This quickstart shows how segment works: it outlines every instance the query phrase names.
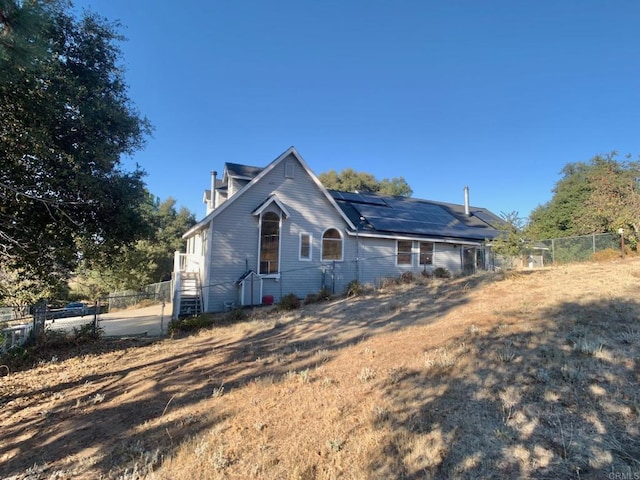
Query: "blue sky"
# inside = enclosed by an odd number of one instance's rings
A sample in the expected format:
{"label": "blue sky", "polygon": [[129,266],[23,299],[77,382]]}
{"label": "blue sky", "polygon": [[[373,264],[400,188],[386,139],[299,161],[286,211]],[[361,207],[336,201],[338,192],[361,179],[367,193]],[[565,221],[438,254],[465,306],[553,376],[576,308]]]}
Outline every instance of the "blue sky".
{"label": "blue sky", "polygon": [[513,1],[445,0],[436,1],[320,0],[247,1],[75,0],[75,4],[122,23],[121,33],[129,39],[121,45],[130,98],[156,128],[145,149],[126,161],[126,165],[140,164],[148,173],[146,180],[151,192],[162,199],[171,196],[202,219],[205,210],[201,195],[210,183],[210,170],[222,171],[224,161],[264,166],[293,144],[316,174],[349,167],[381,178],[405,177],[416,197],[462,204],[464,185],[470,186],[471,205],[485,207],[496,213],[517,211],[526,218],[533,208],[550,200],[562,166],[614,150],[637,157],[640,152],[640,3],[636,0]]}

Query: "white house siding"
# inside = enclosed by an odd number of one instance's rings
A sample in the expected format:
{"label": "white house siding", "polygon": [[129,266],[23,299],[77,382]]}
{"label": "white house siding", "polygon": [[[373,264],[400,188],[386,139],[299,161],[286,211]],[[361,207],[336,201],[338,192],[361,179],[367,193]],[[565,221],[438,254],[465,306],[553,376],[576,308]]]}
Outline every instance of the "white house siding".
{"label": "white house siding", "polygon": [[[398,276],[407,271],[418,273],[425,269],[424,265],[419,265],[419,241],[414,241],[412,265],[396,265],[396,246],[398,242],[394,239],[374,238],[359,236],[360,248],[360,262],[358,262],[358,276],[361,283],[378,284],[381,278],[393,276]],[[434,242],[433,265],[427,265],[426,270],[430,272],[439,267],[444,268],[453,274],[461,273],[461,264],[460,247],[449,243]]]}
{"label": "white house siding", "polygon": [[438,268],[443,268],[453,274],[458,274],[462,272],[461,249],[460,245],[454,245],[446,243],[437,243],[435,246],[434,260],[433,269]]}
{"label": "white house siding", "polygon": [[[357,279],[362,283],[376,284],[382,277],[397,276],[407,271],[418,273],[425,268],[418,263],[419,243],[415,239],[413,265],[396,265],[396,240],[370,237],[363,233],[358,236],[346,234],[347,223],[294,156],[292,153],[276,165],[239,197],[230,196],[220,213],[212,219],[212,225],[207,243],[211,250],[203,284],[205,297],[204,306],[207,311],[222,311],[228,301],[240,305],[239,290],[236,282],[247,269],[259,272],[259,217],[251,214],[273,195],[291,216],[281,219],[280,239],[279,276],[263,276],[263,295],[271,295],[276,303],[284,295],[292,293],[302,298],[319,291],[323,285],[337,293],[343,292],[351,281]],[[461,251],[459,245],[435,242],[434,262],[427,270],[443,267],[453,274],[461,273]],[[322,235],[328,228],[336,228],[343,236],[343,261],[321,262]],[[300,233],[311,234],[311,260],[299,260]],[[285,168],[294,164],[293,178],[285,176]],[[272,202],[264,211],[279,211],[278,203]],[[241,186],[240,182],[229,188],[230,192]],[[200,247],[194,243],[192,248]]]}
{"label": "white house siding", "polygon": [[[210,286],[206,303],[209,311],[221,311],[224,307],[224,302],[238,302],[238,288],[235,282],[248,268],[259,271],[259,231],[258,218],[251,213],[274,193],[292,216],[281,221],[279,268],[281,272],[279,279],[264,277],[263,295],[272,295],[277,302],[283,294],[293,293],[301,297],[320,290],[322,278],[321,267],[321,244],[323,232],[328,228],[337,228],[343,234],[345,257],[352,251],[355,240],[345,234],[346,223],[294,156],[290,155],[278,164],[247,191],[233,201],[213,220],[212,243],[212,253],[208,282]],[[302,231],[312,236],[312,261],[299,261],[299,235]],[[342,291],[353,278],[346,267],[337,262],[340,268],[336,283],[336,291]],[[285,178],[285,166],[288,162],[295,162],[294,178]],[[273,203],[268,209],[275,208]]]}

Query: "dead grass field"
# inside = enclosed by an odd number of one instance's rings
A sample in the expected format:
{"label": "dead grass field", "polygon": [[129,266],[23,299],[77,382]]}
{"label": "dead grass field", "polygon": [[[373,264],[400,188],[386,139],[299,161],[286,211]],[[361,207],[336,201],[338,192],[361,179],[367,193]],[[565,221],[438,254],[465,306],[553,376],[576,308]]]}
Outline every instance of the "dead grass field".
{"label": "dead grass field", "polygon": [[572,478],[581,479],[640,478],[640,258],[621,261],[580,264],[504,276],[496,274],[397,286],[354,298],[333,300],[284,314],[259,310],[243,323],[217,327],[187,337],[157,341],[102,342],[91,349],[52,352],[36,367],[0,377],[0,477],[19,479],[107,478],[190,479],[271,479]]}

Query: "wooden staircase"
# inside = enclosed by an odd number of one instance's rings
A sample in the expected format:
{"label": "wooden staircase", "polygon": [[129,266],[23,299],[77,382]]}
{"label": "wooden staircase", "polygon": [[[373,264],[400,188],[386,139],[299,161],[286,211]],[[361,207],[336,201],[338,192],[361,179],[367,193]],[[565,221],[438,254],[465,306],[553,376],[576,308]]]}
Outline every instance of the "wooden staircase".
{"label": "wooden staircase", "polygon": [[191,316],[200,314],[203,310],[202,301],[202,290],[200,285],[199,274],[196,272],[181,272],[180,306],[178,314],[180,316]]}

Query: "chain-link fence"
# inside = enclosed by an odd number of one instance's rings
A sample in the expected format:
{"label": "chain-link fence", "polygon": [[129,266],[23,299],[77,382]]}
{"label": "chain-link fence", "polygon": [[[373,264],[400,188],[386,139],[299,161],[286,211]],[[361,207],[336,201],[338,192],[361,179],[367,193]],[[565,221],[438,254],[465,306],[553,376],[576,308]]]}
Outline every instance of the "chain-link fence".
{"label": "chain-link fence", "polygon": [[597,252],[606,250],[621,251],[621,235],[610,233],[604,233],[553,239],[538,241],[536,250],[542,253],[545,264],[561,264],[592,260]]}
{"label": "chain-link fence", "polygon": [[120,309],[130,308],[134,306],[146,306],[154,304],[166,303],[170,302],[172,285],[171,287],[171,281],[167,281],[149,285],[139,290],[130,290],[110,293],[109,295],[100,299],[102,303],[107,305],[108,312]]}
{"label": "chain-link fence", "polygon": [[32,305],[0,308],[0,353],[24,344],[30,339],[36,340],[47,330],[55,330],[70,333],[78,330],[87,329],[110,336],[143,335],[160,335],[166,332],[166,323],[164,319],[165,304],[170,303],[171,293],[171,282],[167,281],[146,286],[139,291],[117,292],[91,302],[72,302],[61,308],[53,308],[45,301]]}

